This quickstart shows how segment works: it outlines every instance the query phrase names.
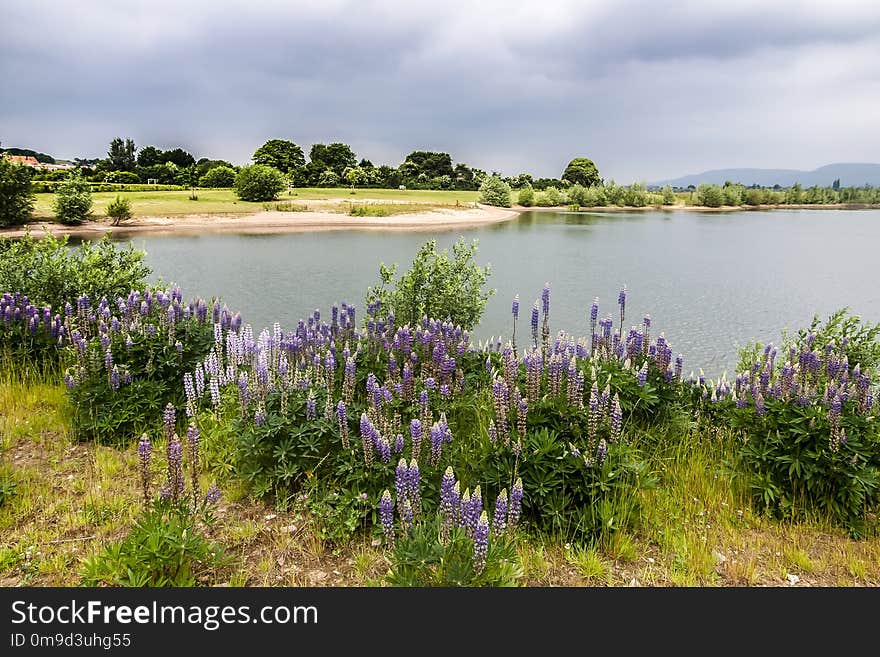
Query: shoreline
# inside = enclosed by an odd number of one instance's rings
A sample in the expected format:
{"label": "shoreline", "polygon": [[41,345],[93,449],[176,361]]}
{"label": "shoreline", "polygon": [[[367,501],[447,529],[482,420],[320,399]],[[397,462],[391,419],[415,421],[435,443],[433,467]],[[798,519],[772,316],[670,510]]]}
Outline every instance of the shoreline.
{"label": "shoreline", "polygon": [[[43,219],[19,226],[0,229],[0,239],[21,237],[28,233],[38,238],[46,235],[80,237],[100,237],[107,233],[122,236],[140,234],[203,234],[220,233],[263,234],[342,230],[382,230],[413,232],[445,231],[506,222],[526,212],[575,212],[566,206],[526,207],[515,204],[508,209],[476,203],[476,207],[459,209],[433,208],[420,212],[381,217],[360,217],[326,211],[284,212],[278,211],[262,211],[244,214],[226,213],[171,215],[150,215],[136,218],[115,227],[103,216],[79,225],[66,225]],[[581,206],[576,212],[605,213],[628,213],[653,211],[670,212],[682,211],[689,212],[723,213],[777,210],[865,210],[880,209],[880,205],[863,204],[772,205],[712,207],[688,205],[658,206]]]}
{"label": "shoreline", "polygon": [[169,216],[150,216],[138,217],[114,227],[105,217],[77,225],[65,225],[49,221],[39,221],[17,227],[0,230],[0,237],[22,237],[27,231],[36,237],[46,234],[77,237],[99,237],[106,233],[117,235],[140,234],[203,234],[233,232],[244,234],[276,234],[292,232],[339,230],[385,230],[413,232],[467,228],[504,222],[518,216],[523,210],[512,208],[501,208],[479,204],[476,208],[456,209],[432,209],[422,212],[380,217],[358,217],[340,213],[313,211],[299,212],[264,211],[248,214],[200,214]]}

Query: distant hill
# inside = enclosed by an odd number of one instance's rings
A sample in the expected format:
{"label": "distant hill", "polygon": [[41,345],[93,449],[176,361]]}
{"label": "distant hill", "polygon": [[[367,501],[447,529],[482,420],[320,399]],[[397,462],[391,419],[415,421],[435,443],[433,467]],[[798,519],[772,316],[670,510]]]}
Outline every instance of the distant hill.
{"label": "distant hill", "polygon": [[784,169],[770,169],[748,168],[713,170],[652,183],[652,186],[670,185],[674,187],[685,187],[704,183],[720,185],[727,181],[737,182],[746,186],[755,185],[770,187],[778,184],[782,187],[789,187],[798,182],[804,187],[819,186],[831,186],[835,179],[840,179],[841,186],[861,186],[865,185],[880,186],[880,164],[868,163],[836,163],[827,165],[811,171]]}

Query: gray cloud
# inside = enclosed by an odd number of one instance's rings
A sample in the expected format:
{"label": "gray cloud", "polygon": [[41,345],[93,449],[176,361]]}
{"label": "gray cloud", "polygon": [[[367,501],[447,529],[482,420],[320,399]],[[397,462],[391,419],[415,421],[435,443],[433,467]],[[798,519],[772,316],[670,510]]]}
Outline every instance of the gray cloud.
{"label": "gray cloud", "polygon": [[594,158],[605,176],[623,181],[658,178],[723,166],[770,166],[809,168],[833,161],[879,160],[880,138],[875,116],[880,94],[880,5],[874,2],[837,2],[832,13],[824,3],[584,2],[575,1],[414,3],[371,1],[282,2],[134,2],[6,0],[0,10],[0,141],[68,156],[101,155],[112,136],[133,136],[139,145],[184,146],[199,154],[244,162],[267,137],[288,137],[303,145],[341,138],[374,162],[398,163],[414,148],[448,149],[458,161],[511,174],[522,170],[556,176],[570,157],[584,153]]}

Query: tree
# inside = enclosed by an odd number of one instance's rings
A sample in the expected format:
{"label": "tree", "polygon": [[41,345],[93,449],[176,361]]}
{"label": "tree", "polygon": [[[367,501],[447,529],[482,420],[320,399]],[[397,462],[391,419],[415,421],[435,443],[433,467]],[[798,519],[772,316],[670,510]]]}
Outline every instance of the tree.
{"label": "tree", "polygon": [[235,192],[241,200],[258,202],[274,200],[286,186],[286,182],[283,176],[276,168],[265,165],[256,164],[241,168],[235,178]]}
{"label": "tree", "polygon": [[675,194],[670,185],[665,185],[662,190],[662,204],[666,206],[670,206],[675,204],[676,200]]}
{"label": "tree", "polygon": [[133,171],[137,163],[135,154],[137,149],[133,140],[129,139],[116,138],[111,141],[108,153],[108,159],[107,166],[108,170],[116,170]]}
{"label": "tree", "polygon": [[196,163],[198,170],[200,176],[204,176],[207,172],[216,167],[224,167],[235,170],[234,167],[230,162],[222,160],[214,160],[206,158],[201,158]]}
{"label": "tree", "polygon": [[140,167],[148,167],[158,165],[164,163],[163,156],[163,151],[153,146],[147,146],[141,149],[137,157],[137,165]]}
{"label": "tree", "polygon": [[304,166],[305,160],[302,149],[296,144],[288,140],[272,139],[265,143],[254,152],[252,159],[256,164],[272,167],[283,173],[289,174],[296,168]]}
{"label": "tree", "polygon": [[14,164],[0,155],[0,227],[4,227],[23,224],[30,220],[34,204],[34,197],[31,187],[31,182],[33,171],[30,167]]}
{"label": "tree", "polygon": [[511,191],[510,186],[506,183],[497,175],[493,175],[486,180],[480,188],[480,202],[485,204],[502,207],[510,207],[511,203],[510,197]]}
{"label": "tree", "polygon": [[310,162],[320,167],[321,172],[327,169],[332,170],[337,176],[341,176],[347,167],[354,167],[357,162],[355,154],[349,146],[343,143],[335,142],[326,145],[318,143],[313,145],[310,150]]}
{"label": "tree", "polygon": [[696,196],[698,204],[707,207],[720,207],[723,203],[724,199],[722,190],[719,186],[702,183],[696,189]]}
{"label": "tree", "polygon": [[118,195],[115,199],[109,203],[106,210],[106,214],[112,221],[112,226],[117,226],[123,221],[129,220],[132,216],[131,206],[129,200]]}
{"label": "tree", "polygon": [[92,202],[89,184],[80,173],[76,172],[71,174],[68,178],[59,185],[53,207],[57,218],[62,224],[77,224],[88,218],[91,214]]}
{"label": "tree", "polygon": [[600,184],[601,180],[596,166],[593,161],[587,158],[579,157],[570,161],[561,178],[568,181],[573,184],[577,183],[587,187]]}
{"label": "tree", "polygon": [[322,172],[317,182],[318,186],[325,187],[336,187],[339,183],[339,177],[335,171],[328,168]]}
{"label": "tree", "polygon": [[380,284],[369,289],[367,293],[367,307],[374,307],[378,301],[379,313],[385,316],[393,310],[397,325],[408,324],[415,327],[423,316],[450,321],[457,326],[470,330],[478,323],[488,300],[495,290],[482,291],[483,286],[490,276],[491,270],[489,266],[479,267],[473,259],[477,249],[477,240],[468,245],[462,236],[453,246],[453,258],[445,248],[440,254],[436,250],[436,240],[431,240],[422,246],[410,268],[393,287],[397,266],[380,265]]}
{"label": "tree", "polygon": [[400,168],[405,178],[416,179],[422,173],[429,179],[445,176],[455,177],[455,170],[453,169],[451,156],[447,153],[423,151],[414,151],[407,156]]}
{"label": "tree", "polygon": [[216,188],[225,188],[232,187],[235,183],[235,171],[231,167],[223,166],[217,166],[207,171],[199,180],[199,187]]}
{"label": "tree", "polygon": [[162,153],[162,163],[172,162],[177,166],[183,168],[189,167],[195,165],[196,161],[193,155],[179,147],[171,150],[167,150]]}
{"label": "tree", "polygon": [[525,207],[531,207],[534,203],[534,191],[530,184],[525,186],[521,187],[518,194],[518,205]]}
{"label": "tree", "polygon": [[354,167],[347,167],[343,172],[342,179],[353,188],[360,185],[364,185],[368,184],[370,180],[370,176],[367,170],[359,166]]}

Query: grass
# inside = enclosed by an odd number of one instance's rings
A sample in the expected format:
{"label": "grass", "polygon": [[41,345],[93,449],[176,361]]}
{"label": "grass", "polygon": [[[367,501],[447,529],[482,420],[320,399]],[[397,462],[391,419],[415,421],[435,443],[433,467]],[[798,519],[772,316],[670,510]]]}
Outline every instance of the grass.
{"label": "grass", "polygon": [[[232,189],[198,189],[198,200],[190,200],[190,191],[186,189],[171,191],[120,192],[118,196],[130,200],[134,217],[155,216],[177,216],[197,214],[248,214],[264,211],[264,203],[240,201]],[[415,204],[430,203],[455,206],[457,202],[464,204],[476,201],[480,192],[472,191],[391,190],[382,189],[314,188],[303,188],[282,193],[277,200],[278,203],[307,201],[401,201]],[[54,215],[52,208],[55,195],[50,193],[36,194],[34,217],[38,219],[51,219]],[[107,205],[117,196],[117,192],[101,192],[93,194],[93,214],[98,217],[105,215]]]}
{"label": "grass", "polygon": [[[526,535],[516,548],[525,586],[790,586],[796,575],[798,586],[880,586],[880,538],[858,541],[820,521],[785,524],[756,514],[749,505],[748,494],[731,461],[732,436],[679,420],[659,427],[652,434],[651,467],[660,480],[655,487],[641,492],[631,508],[627,528],[593,544],[573,544],[554,537]],[[140,509],[135,445],[123,450],[74,442],[70,436],[64,386],[8,375],[0,379],[0,482],[7,485],[0,509],[0,586],[31,585],[78,586],[84,559],[125,536]],[[210,573],[204,584],[227,584],[233,586],[356,586],[380,585],[390,563],[385,549],[361,535],[342,545],[331,546],[319,538],[320,519],[310,517],[301,507],[284,510],[248,497],[243,490],[226,486],[209,539],[222,543],[234,563]],[[219,468],[220,455],[204,445],[210,463]],[[224,472],[214,472],[220,481],[228,480]]]}

